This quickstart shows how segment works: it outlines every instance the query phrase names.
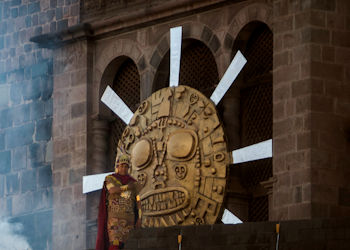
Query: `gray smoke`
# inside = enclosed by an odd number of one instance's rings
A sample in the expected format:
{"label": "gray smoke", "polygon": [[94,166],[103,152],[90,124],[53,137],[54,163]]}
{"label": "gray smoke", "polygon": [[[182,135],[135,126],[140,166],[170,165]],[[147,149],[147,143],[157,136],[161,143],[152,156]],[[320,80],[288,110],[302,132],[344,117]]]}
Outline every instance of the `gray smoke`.
{"label": "gray smoke", "polygon": [[8,219],[2,218],[0,216],[0,249],[3,250],[32,250],[32,249],[24,236],[21,235],[21,234],[23,230],[23,225],[19,223],[10,223],[9,224]]}

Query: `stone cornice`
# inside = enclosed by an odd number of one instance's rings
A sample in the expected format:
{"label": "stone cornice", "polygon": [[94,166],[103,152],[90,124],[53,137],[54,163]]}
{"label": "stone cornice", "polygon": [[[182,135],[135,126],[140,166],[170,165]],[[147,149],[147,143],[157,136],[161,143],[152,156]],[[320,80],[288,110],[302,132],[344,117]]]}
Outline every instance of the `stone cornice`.
{"label": "stone cornice", "polygon": [[72,26],[67,29],[60,32],[50,33],[40,35],[32,37],[30,41],[38,43],[40,47],[49,48],[55,48],[79,40],[90,39],[97,40],[119,34],[158,23],[172,20],[190,15],[236,3],[247,1],[248,0],[207,0],[203,1],[183,0],[178,1],[171,1],[151,7],[119,12],[116,9],[116,15],[111,15],[111,13],[106,17],[102,19],[97,19],[87,23],[83,23]]}

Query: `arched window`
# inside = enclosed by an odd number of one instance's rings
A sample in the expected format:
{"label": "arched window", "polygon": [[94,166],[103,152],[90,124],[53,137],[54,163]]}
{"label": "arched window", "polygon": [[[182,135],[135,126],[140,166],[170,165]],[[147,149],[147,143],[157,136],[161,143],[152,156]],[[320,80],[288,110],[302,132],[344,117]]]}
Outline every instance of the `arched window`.
{"label": "arched window", "polygon": [[[117,72],[114,78],[112,88],[125,103],[129,107],[132,112],[135,112],[140,102],[140,76],[136,64],[132,60],[128,58],[122,63]],[[111,126],[109,154],[110,162],[110,169],[113,170],[116,155],[117,151],[117,147],[119,139],[125,129],[126,125],[119,117],[115,116],[115,120],[111,122],[110,126]]]}
{"label": "arched window", "polygon": [[[211,95],[219,81],[215,59],[208,47],[200,41],[192,39],[188,39],[183,41],[182,47],[179,82],[180,85],[187,85],[200,91],[208,97]],[[155,79],[153,91],[169,86],[169,52],[167,52],[159,65]]]}
{"label": "arched window", "polygon": [[[242,72],[242,78],[238,85],[240,98],[240,147],[248,146],[272,138],[272,75],[273,49],[273,36],[271,31],[265,24],[258,22],[252,22],[245,26],[238,35],[233,53],[239,48],[247,59],[247,63]],[[250,195],[248,207],[248,221],[264,221],[268,220],[268,196],[260,184],[260,182],[268,180],[272,175],[272,158],[238,164],[237,166],[240,170],[240,182]]]}

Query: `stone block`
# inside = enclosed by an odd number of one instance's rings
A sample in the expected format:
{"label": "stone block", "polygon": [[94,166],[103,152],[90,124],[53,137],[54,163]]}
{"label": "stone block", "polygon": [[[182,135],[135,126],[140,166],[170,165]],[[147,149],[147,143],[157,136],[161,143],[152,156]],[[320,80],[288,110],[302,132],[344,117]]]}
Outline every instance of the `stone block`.
{"label": "stone block", "polygon": [[8,106],[9,102],[9,87],[7,86],[0,86],[0,108],[3,108]]}
{"label": "stone block", "polygon": [[161,60],[161,58],[158,52],[159,51],[155,51],[152,56],[150,61],[150,65],[151,65],[155,68],[157,68]]}
{"label": "stone block", "polygon": [[80,183],[85,173],[85,169],[81,168],[82,169],[77,169],[75,170],[73,169],[69,171],[69,184],[71,184]]}
{"label": "stone block", "polygon": [[204,28],[201,35],[201,39],[206,42],[208,43],[210,40],[213,34],[211,30],[207,27],[204,27]]}
{"label": "stone block", "polygon": [[289,66],[284,66],[279,68],[275,71],[274,71],[273,75],[275,83],[278,84],[282,82],[288,82],[292,80],[290,79],[297,80],[299,79],[299,74],[300,68],[299,70],[299,65],[287,65]]}
{"label": "stone block", "polygon": [[7,22],[3,21],[5,22],[1,22],[0,25],[0,35],[3,35],[7,33]]}
{"label": "stone block", "polygon": [[280,33],[292,30],[293,28],[293,16],[288,16],[290,17],[286,17],[275,22],[274,27],[274,32],[279,33]]}
{"label": "stone block", "polygon": [[28,14],[31,14],[36,13],[40,11],[40,2],[33,2],[35,3],[30,3],[28,6]]}
{"label": "stone block", "polygon": [[39,100],[32,102],[30,105],[30,120],[36,120],[43,119],[46,115],[45,108],[46,104],[47,103],[40,100]]}
{"label": "stone block", "polygon": [[26,16],[27,14],[27,5],[23,5],[19,7],[19,16]]}
{"label": "stone block", "polygon": [[313,9],[319,10],[330,11],[335,11],[336,1],[332,0],[312,0],[311,3],[310,7]]}
{"label": "stone block", "polygon": [[48,100],[45,103],[45,115],[49,117],[51,117],[53,114],[53,100],[52,98]]}
{"label": "stone block", "polygon": [[18,8],[12,8],[11,11],[11,18],[17,18],[18,16]]}
{"label": "stone block", "polygon": [[330,40],[330,31],[326,29],[312,28],[305,28],[307,29],[303,29],[301,35],[301,42],[304,43],[310,43],[325,44],[329,44]]}
{"label": "stone block", "polygon": [[73,194],[72,189],[71,187],[66,187],[68,188],[61,189],[59,193],[60,201],[61,204],[67,204],[72,203],[73,198]]}
{"label": "stone block", "polygon": [[6,140],[6,148],[12,148],[25,145],[31,144],[33,141],[34,128],[34,124],[33,123],[29,123],[21,126],[8,129],[5,140]]}
{"label": "stone block", "polygon": [[33,196],[31,192],[27,193],[13,196],[12,203],[12,212],[14,216],[17,216],[23,214],[27,214],[33,211]]}
{"label": "stone block", "polygon": [[[5,189],[5,175],[0,175],[0,198],[4,197]],[[0,214],[1,212],[1,204],[0,206]]]}
{"label": "stone block", "polygon": [[32,245],[34,250],[35,249],[46,249],[48,248],[46,247],[51,245],[52,237],[52,227],[53,221],[52,210],[47,210],[49,211],[40,211],[33,214],[34,220],[35,236],[34,241]]}
{"label": "stone block", "polygon": [[48,63],[46,62],[42,62],[35,64],[31,67],[32,75],[33,78],[39,76],[46,75],[48,72]]}
{"label": "stone block", "polygon": [[216,35],[213,35],[213,36],[209,44],[209,46],[212,52],[215,53],[216,53],[218,49],[219,49],[221,45],[219,40]]}
{"label": "stone block", "polygon": [[225,49],[231,49],[233,45],[234,41],[231,35],[229,34],[228,33],[225,37],[224,44]]}
{"label": "stone block", "polygon": [[348,48],[337,48],[335,52],[335,59],[337,63],[344,64],[350,64],[350,49]]}
{"label": "stone block", "polygon": [[52,174],[51,165],[46,165],[46,166],[38,168],[38,186],[42,188],[44,188],[52,186]]}
{"label": "stone block", "polygon": [[0,123],[0,128],[5,129],[3,128],[7,128],[11,126],[12,126],[12,118],[11,114],[10,109],[2,109],[4,110],[0,110],[0,118],[1,116]]}
{"label": "stone block", "polygon": [[6,194],[8,195],[12,195],[18,193],[19,189],[19,183],[20,185],[18,174],[16,173],[14,174],[8,174],[6,177]]}
{"label": "stone block", "polygon": [[31,16],[26,16],[25,18],[25,22],[26,28],[28,28],[32,26],[32,20]]}
{"label": "stone block", "polygon": [[330,204],[336,205],[338,204],[339,198],[338,192],[338,188],[334,186],[326,186],[322,183],[323,184],[313,184],[311,189],[312,195],[311,197],[313,202],[316,202],[323,203],[326,201],[327,204],[332,205]]}
{"label": "stone block", "polygon": [[5,146],[5,134],[4,133],[0,133],[0,151],[4,150]]}
{"label": "stone block", "polygon": [[140,72],[144,70],[146,68],[146,64],[144,56],[142,56],[139,60],[137,64],[138,68],[138,69]]}
{"label": "stone block", "polygon": [[42,90],[41,89],[41,82],[40,78],[34,78],[32,81],[26,82],[23,85],[23,99],[26,100],[37,100],[40,98]]}
{"label": "stone block", "polygon": [[35,139],[38,141],[44,140],[47,141],[51,138],[52,132],[51,134],[52,124],[52,118],[50,118],[46,119],[37,121],[36,126],[36,134]]}
{"label": "stone block", "polygon": [[18,147],[13,150],[12,159],[12,170],[19,171],[17,170],[25,169],[27,166],[27,147]]}
{"label": "stone block", "polygon": [[28,159],[33,162],[43,162],[44,160],[44,144],[40,143],[34,143],[30,145],[29,144],[28,151]]}
{"label": "stone block", "polygon": [[279,87],[276,87],[274,90],[273,97],[273,101],[276,102],[282,101],[286,99],[290,98],[291,94],[290,84],[285,84]]}
{"label": "stone block", "polygon": [[0,152],[0,174],[6,174],[10,172],[11,168],[11,152],[9,151],[3,151],[5,152]]}
{"label": "stone block", "polygon": [[[6,79],[4,79],[4,76],[6,76],[6,73],[2,73],[4,74],[0,74],[0,83],[2,83],[6,82]],[[2,37],[0,37],[0,49],[2,50],[4,47],[4,38]]]}
{"label": "stone block", "polygon": [[56,9],[56,20],[58,21],[62,19],[63,17],[63,8],[61,7],[57,8]]}
{"label": "stone block", "polygon": [[332,80],[341,81],[343,80],[343,67],[340,65],[328,63],[316,62],[311,62],[311,74],[313,77],[317,77],[319,78]]}
{"label": "stone block", "polygon": [[21,193],[24,193],[28,191],[32,191],[36,190],[37,182],[37,172],[34,168],[33,170],[29,170],[23,171],[21,173],[21,178],[20,176],[21,182]]}
{"label": "stone block", "polygon": [[350,32],[346,31],[333,31],[332,34],[333,38],[332,40],[332,44],[336,46],[347,47],[347,48],[350,47]]}
{"label": "stone block", "polygon": [[311,11],[310,14],[310,24],[315,26],[324,27],[326,26],[326,15],[324,11]]}
{"label": "stone block", "polygon": [[41,189],[37,191],[33,192],[34,209],[38,210],[41,209],[47,209],[52,208],[53,200],[53,192],[51,188],[44,188],[46,189]]}
{"label": "stone block", "polygon": [[42,81],[42,86],[41,84],[42,92],[42,100],[45,101],[49,100],[51,98],[53,91],[53,79],[50,75],[50,77],[44,77],[44,79]]}
{"label": "stone block", "polygon": [[71,108],[71,116],[73,119],[78,117],[86,115],[86,102],[80,102],[82,103],[77,103],[72,105]]}
{"label": "stone block", "polygon": [[68,28],[68,20],[66,19],[62,20],[61,20],[57,22],[57,29],[58,33],[60,31],[62,31]]}
{"label": "stone block", "polygon": [[277,138],[274,140],[273,149],[274,155],[279,155],[279,154],[288,152],[295,151],[296,147],[296,137],[293,135],[289,135],[281,138]]}
{"label": "stone block", "polygon": [[14,127],[20,125],[29,121],[30,114],[29,109],[30,111],[30,105],[28,104],[24,104],[16,107],[11,108],[11,115]]}

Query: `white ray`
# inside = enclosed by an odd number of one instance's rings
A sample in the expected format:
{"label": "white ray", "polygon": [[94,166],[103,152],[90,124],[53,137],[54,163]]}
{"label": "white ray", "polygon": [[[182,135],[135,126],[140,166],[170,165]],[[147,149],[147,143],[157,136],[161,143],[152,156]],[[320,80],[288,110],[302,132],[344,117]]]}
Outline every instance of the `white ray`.
{"label": "white ray", "polygon": [[265,141],[255,144],[242,148],[235,150],[232,152],[233,160],[234,164],[235,164],[252,161],[261,159],[270,158],[272,157],[272,139],[270,139]]}
{"label": "white ray", "polygon": [[230,211],[227,209],[225,209],[221,220],[224,224],[235,224],[244,223],[241,220]]}
{"label": "white ray", "polygon": [[87,193],[101,189],[102,189],[104,180],[106,176],[111,174],[114,172],[108,172],[110,173],[97,174],[93,175],[83,176],[83,193]]}
{"label": "white ray", "polygon": [[118,116],[128,125],[130,121],[133,116],[133,113],[120,97],[108,86],[107,87],[104,93],[101,98],[101,101],[104,103]]}
{"label": "white ray", "polygon": [[[240,163],[272,157],[272,139],[265,141],[246,147],[236,150],[232,152],[234,164]],[[83,176],[83,193],[87,193],[101,189],[105,177],[113,172],[108,173]]]}
{"label": "white ray", "polygon": [[240,51],[238,51],[232,61],[218,85],[212,94],[210,98],[213,102],[217,105],[223,97],[234,81],[246,63],[247,61],[246,59]]}
{"label": "white ray", "polygon": [[169,86],[175,86],[175,87],[179,85],[180,62],[181,58],[181,53],[182,33],[182,28],[181,26],[179,27],[171,28],[170,31],[170,73]]}

